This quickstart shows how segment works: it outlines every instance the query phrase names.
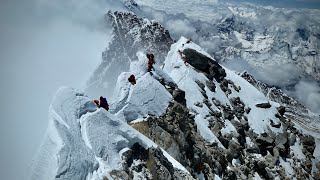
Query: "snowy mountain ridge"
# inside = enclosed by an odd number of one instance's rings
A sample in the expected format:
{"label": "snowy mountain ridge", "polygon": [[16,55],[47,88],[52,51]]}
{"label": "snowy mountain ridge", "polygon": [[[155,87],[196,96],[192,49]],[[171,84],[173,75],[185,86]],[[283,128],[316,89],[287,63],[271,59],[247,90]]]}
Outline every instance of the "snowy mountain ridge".
{"label": "snowy mountain ridge", "polygon": [[[35,164],[32,179],[260,179],[283,179],[287,177],[295,179],[319,178],[319,156],[315,149],[318,148],[319,136],[293,120],[289,110],[294,107],[301,108],[293,104],[293,100],[286,102],[278,99],[285,95],[273,93],[265,94],[272,91],[258,83],[253,77],[243,73],[241,76],[222,66],[202,48],[186,38],[182,37],[168,49],[167,53],[165,49],[158,52],[159,48],[170,46],[168,32],[155,22],[139,18],[131,13],[109,12],[116,22],[123,25],[113,29],[117,34],[104,54],[105,58],[96,72],[102,77],[101,72],[107,73],[111,67],[117,67],[123,63],[127,64],[126,68],[118,71],[117,78],[109,111],[98,109],[91,99],[81,92],[70,88],[61,88],[57,93],[50,108],[48,131]],[[153,46],[157,62],[152,73],[147,72],[147,59],[144,50],[146,46],[138,47],[142,44]],[[136,37],[144,37],[141,33],[128,33],[141,31],[146,28],[149,39],[135,41]],[[123,36],[130,43],[137,45],[130,49],[119,42]],[[109,89],[102,86],[108,79],[100,78],[98,84],[102,91],[108,92]],[[127,79],[132,74],[136,75],[137,85],[131,85]],[[311,121],[315,121],[317,116],[304,109],[305,116],[315,117]],[[155,43],[155,37],[162,37],[166,37],[162,43]],[[150,24],[155,24],[155,29],[150,30]],[[153,32],[165,32],[158,34]]]}

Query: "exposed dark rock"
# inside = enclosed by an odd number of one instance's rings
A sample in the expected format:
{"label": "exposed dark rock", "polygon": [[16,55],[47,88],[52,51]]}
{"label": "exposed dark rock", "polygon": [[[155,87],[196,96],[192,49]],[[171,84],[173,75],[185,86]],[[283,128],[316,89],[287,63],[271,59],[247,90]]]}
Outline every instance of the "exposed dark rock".
{"label": "exposed dark rock", "polygon": [[246,107],[245,110],[246,113],[249,114],[251,110],[251,108],[250,107]]}
{"label": "exposed dark rock", "polygon": [[284,133],[280,133],[276,135],[275,143],[274,143],[276,148],[278,149],[279,153],[280,156],[286,158],[288,155],[290,151],[289,148],[288,135],[285,131]]}
{"label": "exposed dark rock", "polygon": [[[169,107],[165,115],[164,115],[159,118],[151,118],[146,122],[137,123],[132,125],[134,127],[154,141],[162,147],[183,165],[192,173],[201,170],[206,172],[210,172],[204,176],[211,177],[208,179],[213,179],[213,176],[210,176],[211,172],[218,174],[222,175],[226,169],[227,163],[226,158],[222,152],[221,149],[214,145],[205,143],[197,132],[197,129],[194,120],[194,116],[188,114],[189,110],[185,107],[178,103],[174,101]],[[211,170],[207,168],[213,167],[215,168]],[[143,125],[143,128],[138,126]],[[170,173],[171,177],[174,176]],[[161,136],[162,133],[165,136]],[[175,147],[172,149],[170,148]]]}
{"label": "exposed dark rock", "polygon": [[197,103],[194,103],[194,105],[199,107],[202,108],[203,106],[203,104],[199,102],[195,102]]}
{"label": "exposed dark rock", "polygon": [[315,145],[315,141],[314,137],[313,137],[310,135],[306,135],[302,136],[300,141],[301,141],[304,148],[312,155],[314,153]]}
{"label": "exposed dark rock", "polygon": [[[212,111],[211,107],[212,105],[209,101],[208,99],[204,99],[203,102],[208,108]],[[209,114],[209,116],[210,116],[210,115]]]}
{"label": "exposed dark rock", "polygon": [[228,105],[226,106],[222,106],[223,114],[224,118],[230,120],[232,120],[234,117],[234,113]]}
{"label": "exposed dark rock", "polygon": [[230,101],[233,107],[235,115],[238,119],[242,119],[241,118],[243,115],[245,111],[245,106],[244,104],[239,97],[235,97],[237,98],[231,98]]}
{"label": "exposed dark rock", "polygon": [[266,103],[264,103],[256,104],[256,107],[263,108],[270,108],[271,106],[272,105],[268,102]]}
{"label": "exposed dark rock", "polygon": [[221,87],[222,91],[227,92],[229,90],[228,87],[229,82],[227,80],[223,79],[220,83],[220,89]]}
{"label": "exposed dark rock", "polygon": [[286,110],[287,109],[283,106],[281,106],[277,108],[278,111],[281,116],[283,116],[285,114]]}
{"label": "exposed dark rock", "polygon": [[200,53],[195,50],[191,49],[184,49],[183,53],[186,57],[186,62],[193,66],[194,67],[198,70],[206,74],[209,79],[212,80],[212,78],[216,79],[216,81],[221,82],[226,76],[225,70],[214,60]]}
{"label": "exposed dark rock", "polygon": [[208,95],[207,97],[206,91],[201,91],[201,93],[206,100],[208,100]]}
{"label": "exposed dark rock", "polygon": [[127,160],[127,163],[129,167],[132,165],[134,159],[135,160],[137,159],[145,161],[148,159],[148,150],[147,150],[138,143],[135,143],[131,148],[131,153]]}
{"label": "exposed dark rock", "polygon": [[267,167],[264,161],[260,160],[256,161],[255,162],[254,164],[255,164],[254,168],[258,174],[262,177],[266,179],[270,179],[270,178],[267,171],[266,172],[266,167]]}
{"label": "exposed dark rock", "polygon": [[269,137],[270,136],[265,137],[259,136],[256,140],[258,146],[261,153],[261,155],[265,156],[266,155],[267,155],[268,150],[272,155],[273,153],[273,142],[274,142],[273,138]]}
{"label": "exposed dark rock", "polygon": [[201,82],[198,80],[195,81],[202,90],[203,91],[205,91],[205,85]]}
{"label": "exposed dark rock", "polygon": [[185,106],[186,106],[185,92],[183,90],[179,89],[175,89],[172,94],[173,97],[175,101],[179,102],[180,103]]}
{"label": "exposed dark rock", "polygon": [[215,92],[215,89],[216,87],[214,83],[210,81],[206,81],[206,84],[208,88],[211,92]]}
{"label": "exposed dark rock", "polygon": [[217,105],[217,107],[221,106],[221,102],[213,97],[212,100],[216,107]]}
{"label": "exposed dark rock", "polygon": [[276,124],[271,120],[270,119],[270,124],[272,127],[279,128],[281,127],[281,123],[280,122]]}
{"label": "exposed dark rock", "polygon": [[227,170],[224,174],[224,179],[229,180],[237,180],[237,176],[235,172],[231,170]]}
{"label": "exposed dark rock", "polygon": [[229,143],[228,150],[227,158],[230,163],[233,160],[231,159],[235,159],[239,158],[239,157],[241,153],[241,151],[243,148],[239,143],[233,140],[232,139]]}

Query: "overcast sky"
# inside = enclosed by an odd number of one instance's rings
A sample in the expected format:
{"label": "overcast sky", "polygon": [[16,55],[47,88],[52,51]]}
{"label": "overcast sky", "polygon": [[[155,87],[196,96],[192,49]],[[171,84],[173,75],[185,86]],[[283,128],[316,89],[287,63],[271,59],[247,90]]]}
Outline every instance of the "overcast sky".
{"label": "overcast sky", "polygon": [[69,86],[81,89],[92,72],[101,60],[101,53],[107,45],[110,33],[104,28],[103,15],[109,8],[103,1],[78,1],[68,1],[58,0],[54,1],[36,0],[22,1],[2,0],[0,6],[0,74],[1,99],[0,103],[1,113],[0,138],[1,142],[0,157],[0,179],[13,180],[26,179],[32,158],[38,149],[47,127],[49,106],[56,90],[61,86]]}
{"label": "overcast sky", "polygon": [[[47,125],[48,108],[56,90],[61,86],[66,86],[82,88],[86,80],[100,61],[101,53],[107,45],[109,37],[109,31],[104,26],[103,15],[109,8],[114,8],[108,0],[56,0],[52,1],[46,0],[31,0],[27,1],[11,0],[0,0],[0,85],[1,89],[0,98],[1,119],[0,132],[1,147],[0,152],[0,179],[17,180],[25,179],[31,159],[36,152],[44,135]],[[319,0],[305,1],[285,0],[280,6],[297,6],[302,5],[306,7],[319,7]],[[278,1],[266,1],[258,1],[275,5]],[[258,2],[252,0],[250,2]]]}

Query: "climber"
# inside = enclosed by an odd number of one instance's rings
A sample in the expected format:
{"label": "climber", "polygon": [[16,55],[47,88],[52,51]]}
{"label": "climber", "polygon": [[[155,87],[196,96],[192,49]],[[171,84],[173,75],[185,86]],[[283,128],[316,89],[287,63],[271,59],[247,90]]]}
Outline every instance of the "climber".
{"label": "climber", "polygon": [[180,50],[178,50],[179,56],[180,54],[181,59],[183,59],[185,65],[187,65],[187,60],[185,54]]}
{"label": "climber", "polygon": [[99,100],[94,100],[94,102],[98,108],[100,105],[99,104]]}
{"label": "climber", "polygon": [[107,98],[105,98],[101,96],[100,97],[100,101],[98,100],[94,100],[94,102],[97,106],[97,107],[101,108],[101,107],[108,111],[109,109],[109,105],[106,99]]}
{"label": "climber", "polygon": [[[186,42],[186,44],[188,44],[193,40],[190,39],[189,38]],[[183,42],[182,46],[183,48],[185,44]]]}
{"label": "climber", "polygon": [[109,106],[107,101],[106,98],[105,98],[101,96],[100,97],[100,107],[104,108],[105,109],[108,111],[109,110]]}
{"label": "climber", "polygon": [[128,79],[129,82],[133,85],[137,84],[136,83],[136,80],[134,75],[132,74]]}
{"label": "climber", "polygon": [[154,56],[151,52],[151,54],[147,54],[148,62],[148,72],[151,72],[153,68],[153,64],[155,64]]}

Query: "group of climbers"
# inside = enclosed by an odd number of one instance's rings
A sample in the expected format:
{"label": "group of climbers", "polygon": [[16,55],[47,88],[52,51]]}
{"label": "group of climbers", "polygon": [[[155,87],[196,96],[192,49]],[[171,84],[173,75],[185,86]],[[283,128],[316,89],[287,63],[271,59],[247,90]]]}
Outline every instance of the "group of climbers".
{"label": "group of climbers", "polygon": [[[187,65],[187,60],[185,55],[179,48],[178,52],[181,58],[182,59],[183,59],[185,65]],[[190,40],[189,38],[186,42],[186,44],[188,44],[192,42],[191,38]],[[182,46],[183,48],[185,44],[182,44]]]}
{"label": "group of climbers", "polygon": [[[153,71],[154,69],[153,65],[155,64],[155,59],[153,54],[151,53],[149,53],[146,55],[148,60],[147,65],[147,71],[151,73],[152,69]],[[108,111],[109,109],[109,105],[106,99],[102,96],[100,96],[100,100],[94,100],[94,101],[97,106],[97,107],[101,108],[101,107]],[[132,74],[128,77],[128,81],[133,85],[137,84],[136,83],[136,79],[134,75]],[[184,61],[185,65],[187,62],[186,57],[183,53],[182,51],[178,50],[178,52],[180,56]],[[187,44],[191,42],[191,39],[190,39],[186,42]]]}
{"label": "group of climbers", "polygon": [[[103,108],[108,111],[109,109],[109,105],[106,99],[102,96],[100,96],[100,100],[94,100],[94,103],[98,106],[96,107]],[[153,67],[153,66],[155,63],[154,55],[151,53],[149,54],[147,54],[148,61],[147,66],[147,71],[150,72],[155,69]],[[136,79],[134,75],[133,74],[129,76],[128,81],[133,85],[137,84],[136,83]]]}
{"label": "group of climbers", "polygon": [[128,80],[132,85],[134,85],[136,84],[136,80],[134,75],[133,74],[129,76],[131,77],[128,78]]}
{"label": "group of climbers", "polygon": [[[109,105],[105,97],[100,96],[100,101],[98,100],[94,100],[94,101],[97,106],[97,107],[101,108],[101,107],[108,111],[109,109]],[[151,73],[152,69],[153,71],[154,69],[153,65],[155,64],[155,59],[153,54],[151,53],[149,53],[146,55],[148,60],[147,65],[147,71]],[[134,75],[133,74],[129,76],[128,81],[133,85],[137,84],[136,83],[136,79]],[[186,57],[181,50],[178,50],[178,52],[180,56],[184,61],[185,65],[187,62]],[[190,39],[185,43],[189,44],[191,41],[191,39]]]}
{"label": "group of climbers", "polygon": [[187,65],[187,60],[185,54],[182,54],[184,53],[180,50],[178,50],[178,52],[180,56],[181,59],[183,59],[185,65]]}
{"label": "group of climbers", "polygon": [[100,96],[100,100],[94,100],[94,103],[98,106],[96,107],[103,108],[108,111],[109,109],[109,105],[106,99],[107,98],[105,98],[102,96]]}

